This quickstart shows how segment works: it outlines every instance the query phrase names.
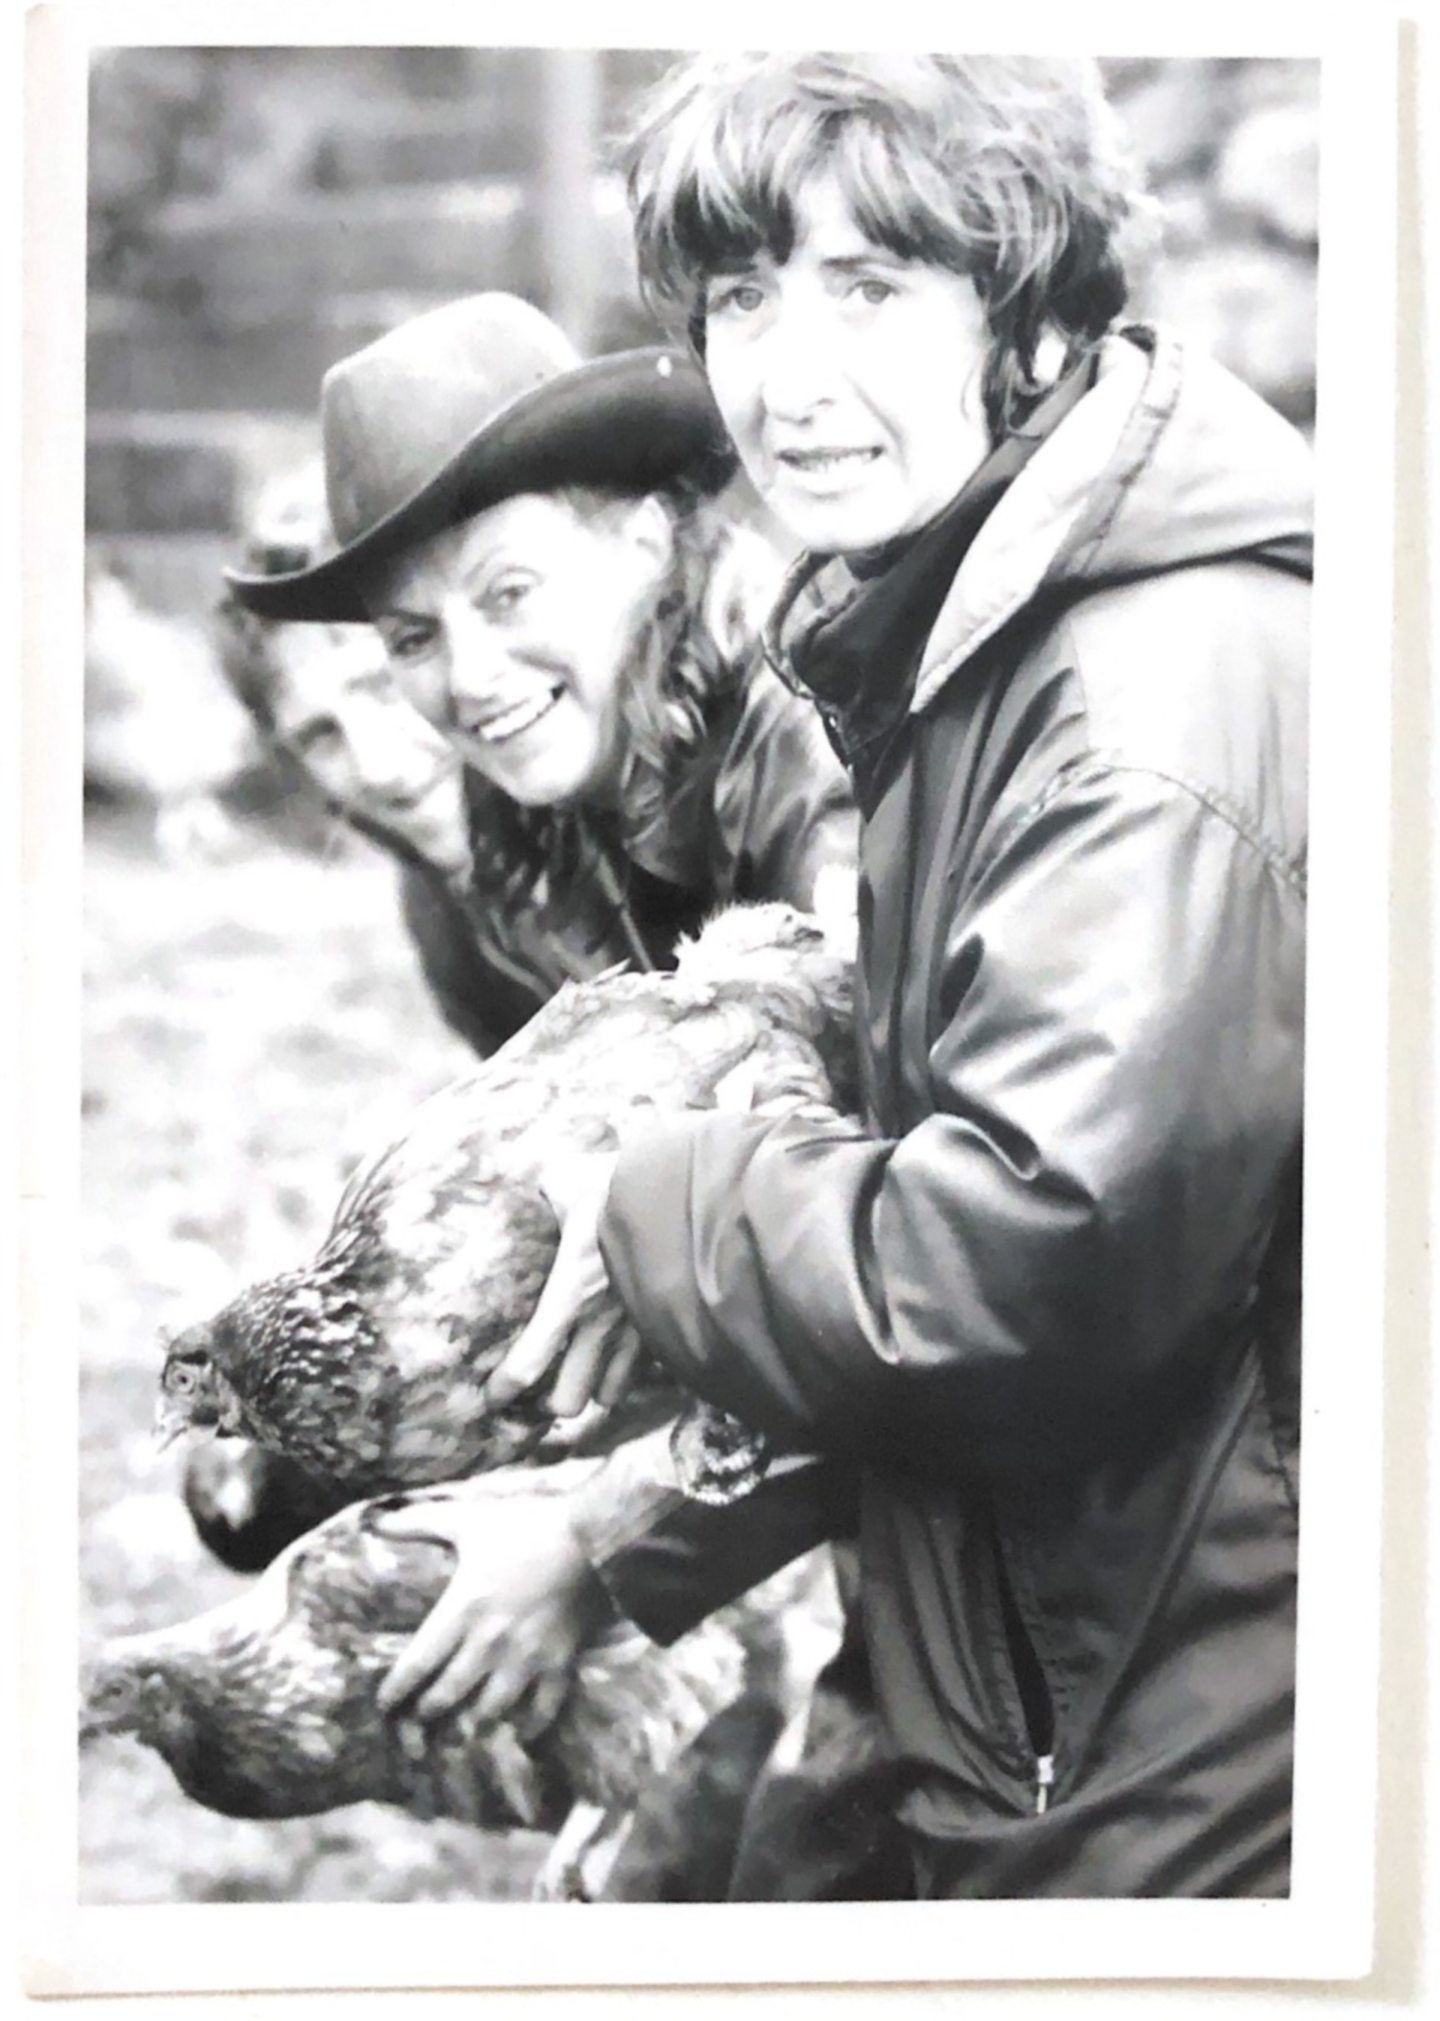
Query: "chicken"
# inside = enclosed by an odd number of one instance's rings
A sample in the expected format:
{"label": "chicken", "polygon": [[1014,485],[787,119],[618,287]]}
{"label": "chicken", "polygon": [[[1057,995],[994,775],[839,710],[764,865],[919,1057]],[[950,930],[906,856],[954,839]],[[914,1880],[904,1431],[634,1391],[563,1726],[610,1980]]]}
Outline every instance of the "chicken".
{"label": "chicken", "polygon": [[[724,1077],[744,1072],[753,1102],[781,1093],[846,1109],[854,1102],[850,956],[816,921],[781,904],[734,908],[717,916],[681,954],[674,974],[618,974],[566,987],[481,1069],[422,1104],[405,1135],[362,1164],[346,1188],[327,1239],[312,1263],[257,1285],[167,1347],[157,1425],[167,1437],[190,1428],[244,1435],[357,1494],[456,1479],[527,1456],[555,1427],[541,1402],[525,1398],[501,1414],[484,1411],[482,1384],[532,1313],[557,1249],[558,1227],[536,1178],[569,1151],[613,1148],[660,1112],[713,1105]],[[700,1439],[725,1496],[745,1487],[753,1456],[716,1412],[698,1420],[719,1436]],[[626,1435],[674,1410],[677,1396],[658,1367],[624,1405]]]}
{"label": "chicken", "polygon": [[578,1659],[571,1686],[552,1724],[537,1738],[523,1739],[509,1722],[482,1728],[466,1707],[424,1727],[384,1717],[375,1704],[379,1681],[439,1596],[453,1569],[453,1552],[443,1541],[395,1535],[374,1520],[379,1512],[425,1507],[451,1496],[482,1497],[511,1534],[546,1497],[573,1492],[597,1461],[569,1461],[351,1505],[290,1546],[241,1596],[179,1625],[111,1639],[89,1662],[82,1692],[81,1739],[127,1734],[160,1753],[189,1797],[228,1816],[268,1820],[310,1815],[364,1800],[387,1802],[423,1818],[448,1817],[495,1829],[523,1826],[556,1832],[577,1803],[593,1807],[584,1837],[598,1813],[614,1824],[745,1684],[752,1659],[762,1678],[773,1668],[772,1640],[800,1590],[789,1571],[663,1649],[628,1624],[617,1625]]}
{"label": "chicken", "polygon": [[198,1535],[219,1561],[234,1570],[247,1573],[262,1570],[287,1546],[352,1499],[345,1491],[314,1479],[284,1457],[242,1440],[197,1445],[187,1457],[182,1494]]}

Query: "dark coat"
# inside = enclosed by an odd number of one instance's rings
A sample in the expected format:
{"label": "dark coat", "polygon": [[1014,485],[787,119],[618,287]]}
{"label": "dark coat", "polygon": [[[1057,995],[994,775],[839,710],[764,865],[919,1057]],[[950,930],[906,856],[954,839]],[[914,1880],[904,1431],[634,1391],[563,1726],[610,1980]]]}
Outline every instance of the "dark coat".
{"label": "dark coat", "polygon": [[1288,1888],[1298,1401],[1298,1190],[1302,1071],[1309,488],[1304,444],[1254,396],[1171,338],[1141,331],[1110,341],[1097,379],[995,506],[962,563],[922,652],[908,711],[854,757],[862,812],[860,1031],[869,1128],[711,1116],[678,1119],[621,1156],[601,1235],[611,1275],[643,1335],[685,1382],[764,1429],[859,1465],[864,1604],[878,1704],[909,1787],[902,1804],[926,1893],[994,1896],[1276,1894]]}
{"label": "dark coat", "polygon": [[622,961],[668,969],[679,937],[695,932],[710,912],[731,901],[782,900],[811,909],[818,876],[829,866],[851,873],[855,854],[855,816],[850,787],[814,712],[761,664],[718,708],[705,743],[688,768],[682,789],[642,834],[628,838],[625,848],[590,835],[578,875],[554,902],[488,907],[472,895],[462,896],[421,865],[404,868],[400,887],[403,915],[437,1006],[453,1031],[486,1055],[515,1033],[569,979],[587,979]]}

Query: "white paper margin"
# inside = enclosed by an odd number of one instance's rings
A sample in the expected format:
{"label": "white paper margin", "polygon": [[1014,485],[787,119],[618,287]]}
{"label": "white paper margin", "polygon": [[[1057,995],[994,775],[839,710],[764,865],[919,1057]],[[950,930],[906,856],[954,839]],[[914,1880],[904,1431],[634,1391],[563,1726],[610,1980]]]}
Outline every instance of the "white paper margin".
{"label": "white paper margin", "polygon": [[706,38],[704,23],[658,6],[526,10],[520,36],[466,4],[228,0],[78,0],[30,15],[28,214],[23,929],[27,1072],[22,1104],[21,1647],[23,1927],[27,1987],[35,1994],[173,1989],[866,1984],[1000,1981],[1355,1979],[1371,1959],[1379,1597],[1389,857],[1395,22],[1385,9],[1352,8],[1340,24],[1291,8],[1208,6],[1175,19],[1148,5],[940,11],[904,4],[787,9],[726,5],[723,39],[737,45],[936,47],[942,17],[964,47],[1110,54],[1319,56],[1323,60],[1318,454],[1319,516],[1312,743],[1313,850],[1307,1077],[1306,1312],[1300,1651],[1293,1895],[1285,1902],[1083,1902],[745,1906],[368,1905],[77,1907],[74,1709],[77,1324],[72,1235],[78,1223],[79,776],[82,639],[84,72],[89,43],[495,42],[686,47]]}

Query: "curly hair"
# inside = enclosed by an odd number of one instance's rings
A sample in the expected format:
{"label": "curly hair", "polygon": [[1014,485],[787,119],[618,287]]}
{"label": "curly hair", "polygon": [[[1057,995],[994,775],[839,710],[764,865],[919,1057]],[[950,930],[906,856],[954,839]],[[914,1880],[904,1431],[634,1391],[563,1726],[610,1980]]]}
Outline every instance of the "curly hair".
{"label": "curly hair", "polygon": [[[483,905],[539,905],[550,923],[563,917],[566,892],[592,859],[602,836],[624,850],[626,837],[642,833],[672,798],[720,713],[738,696],[762,618],[780,578],[780,562],[767,542],[729,518],[707,488],[683,483],[654,494],[670,522],[669,553],[658,581],[637,610],[624,651],[617,699],[623,756],[617,813],[602,815],[589,808],[525,807],[467,766],[464,777],[472,855],[471,896]],[[275,622],[256,618],[227,593],[215,611],[218,656],[229,683],[265,733],[275,735],[274,698],[279,672],[270,644]],[[287,493],[282,515],[266,515],[246,545],[245,565],[259,574],[308,566],[324,543],[326,528],[315,512],[291,511]],[[634,509],[634,494],[572,486],[552,493],[590,525],[618,521]],[[350,809],[344,819],[408,859],[413,853]]]}
{"label": "curly hair", "polygon": [[968,275],[982,298],[992,339],[982,385],[992,445],[1016,431],[1046,389],[1037,358],[1042,339],[1052,332],[1064,341],[1064,370],[1079,362],[1125,308],[1129,268],[1148,236],[1154,216],[1093,62],[937,54],[784,54],[702,55],[666,73],[641,104],[620,150],[630,196],[642,293],[661,321],[683,329],[698,357],[705,351],[705,279],[748,263],[762,250],[782,265],[795,246],[795,197],[808,178],[833,173],[860,229],[887,252]]}
{"label": "curly hair", "polygon": [[[548,886],[547,915],[563,905],[563,890],[584,869],[603,836],[624,851],[627,839],[643,832],[673,797],[720,715],[740,696],[763,614],[779,581],[779,560],[766,542],[729,519],[716,501],[683,487],[653,494],[665,508],[671,529],[670,553],[654,589],[641,601],[622,658],[622,675],[617,696],[623,757],[616,811],[521,805],[473,770],[466,770],[466,790],[470,808],[474,894],[484,900],[535,904],[542,879]],[[633,510],[634,495],[571,487],[554,493],[591,525]]]}

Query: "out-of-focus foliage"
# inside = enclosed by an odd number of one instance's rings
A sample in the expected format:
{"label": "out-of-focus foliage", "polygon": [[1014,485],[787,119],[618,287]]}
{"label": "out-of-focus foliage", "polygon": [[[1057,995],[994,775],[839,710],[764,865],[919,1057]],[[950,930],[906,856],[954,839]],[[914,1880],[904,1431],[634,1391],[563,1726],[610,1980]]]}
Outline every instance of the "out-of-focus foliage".
{"label": "out-of-focus foliage", "polygon": [[[354,229],[345,200],[369,199],[380,231],[397,205],[422,239],[412,259],[336,274],[340,291],[453,292],[461,283],[442,244],[460,184],[500,178],[531,185],[545,166],[545,56],[530,50],[180,48],[107,51],[96,58],[91,98],[92,284],[208,321],[236,314],[226,303],[225,264],[237,256],[235,234],[218,228],[250,221],[256,241],[274,245],[276,297],[324,314],[327,274],[287,260],[300,216],[321,227],[328,197],[337,233]],[[1167,272],[1155,285],[1158,305],[1178,308],[1279,392],[1281,404],[1304,419],[1314,401],[1303,382],[1314,361],[1296,356],[1302,315],[1282,308],[1281,295],[1305,296],[1317,237],[1316,154],[1318,65],[1295,60],[1113,59],[1104,64],[1111,95],[1169,215]],[[666,66],[672,52],[613,51],[594,54],[597,160],[636,92]],[[613,273],[600,319],[622,337],[628,274]],[[513,285],[512,276],[484,270],[492,246],[477,222],[473,285]],[[1267,338],[1240,326],[1266,317],[1297,326]],[[434,230],[433,273],[427,276],[423,224],[428,212]],[[543,296],[555,278],[527,274]],[[216,205],[197,223],[195,199]],[[178,223],[184,244],[166,251]],[[293,397],[277,369],[279,393]]]}
{"label": "out-of-focus foliage", "polygon": [[[121,49],[98,54],[92,78],[88,522],[93,532],[126,543],[148,538],[138,586],[167,608],[155,541],[234,543],[284,441],[313,446],[319,381],[327,367],[408,315],[466,292],[497,286],[528,295],[562,319],[585,350],[649,341],[656,332],[636,296],[624,199],[610,156],[635,94],[668,66],[674,52],[239,47]],[[1115,59],[1104,64],[1109,90],[1165,215],[1160,260],[1136,280],[1134,311],[1178,324],[1305,428],[1314,417],[1318,65],[1298,61]]]}

